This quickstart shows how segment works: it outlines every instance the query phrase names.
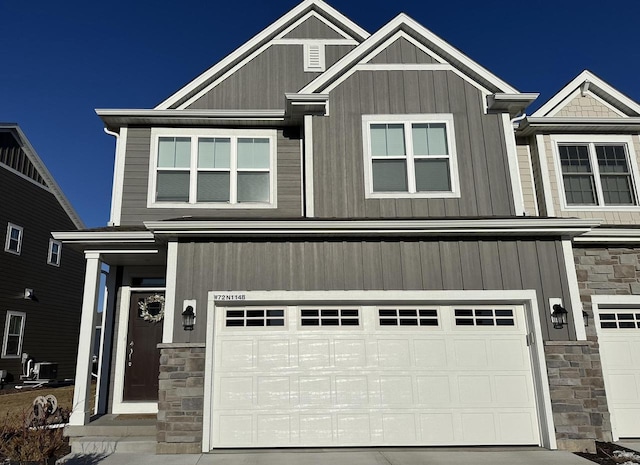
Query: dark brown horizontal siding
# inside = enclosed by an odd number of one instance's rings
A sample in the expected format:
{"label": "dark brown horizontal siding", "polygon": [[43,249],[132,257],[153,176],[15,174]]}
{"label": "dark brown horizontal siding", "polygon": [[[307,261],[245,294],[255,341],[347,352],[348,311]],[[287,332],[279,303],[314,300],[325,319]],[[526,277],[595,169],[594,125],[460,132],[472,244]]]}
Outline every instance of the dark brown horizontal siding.
{"label": "dark brown horizontal siding", "polygon": [[151,135],[150,128],[130,128],[128,132],[125,162],[121,225],[139,225],[144,221],[167,219],[185,216],[204,217],[241,217],[245,218],[258,217],[300,217],[302,213],[301,149],[299,136],[296,131],[292,132],[279,130],[277,137],[277,209],[221,209],[183,208],[177,209],[147,208]]}
{"label": "dark brown horizontal siding", "polygon": [[[25,312],[26,316],[23,350],[39,361],[57,362],[59,366],[58,377],[69,378],[74,377],[84,277],[84,258],[81,254],[63,246],[60,268],[47,264],[50,231],[76,230],[75,226],[51,193],[0,167],[0,196],[3,200],[0,210],[0,341],[3,341],[7,311]],[[8,221],[24,228],[22,250],[19,256],[4,251]],[[20,359],[0,359],[0,369],[7,369],[16,379],[21,372]],[[25,287],[33,289],[38,300],[32,301],[23,299]]]}
{"label": "dark brown horizontal siding", "polygon": [[[484,114],[481,92],[454,73],[447,71],[358,71],[330,93],[330,105],[331,113],[329,117],[314,117],[313,122],[315,214],[320,217],[369,218],[467,216],[507,216],[515,213],[504,138],[500,115]],[[453,113],[461,194],[460,199],[365,199],[362,115],[387,114],[417,114],[422,113]]]}
{"label": "dark brown horizontal siding", "polygon": [[303,63],[303,45],[272,45],[204,95],[187,108],[192,109],[284,109],[285,101],[285,93],[296,92],[317,77],[319,73],[304,72]]}
{"label": "dark brown horizontal siding", "polygon": [[549,328],[548,298],[561,297],[570,312],[570,299],[567,289],[566,275],[561,243],[557,241],[504,238],[504,240],[400,240],[269,241],[265,242],[192,242],[179,244],[176,300],[178,309],[184,299],[198,299],[198,323],[195,332],[187,334],[182,330],[180,321],[176,320],[175,338],[181,343],[189,336],[192,342],[203,342],[205,338],[207,291],[295,290],[300,291],[325,290],[452,290],[451,299],[455,300],[456,290],[515,290],[534,289],[537,294],[544,339],[565,339],[574,337],[571,329],[556,330]]}

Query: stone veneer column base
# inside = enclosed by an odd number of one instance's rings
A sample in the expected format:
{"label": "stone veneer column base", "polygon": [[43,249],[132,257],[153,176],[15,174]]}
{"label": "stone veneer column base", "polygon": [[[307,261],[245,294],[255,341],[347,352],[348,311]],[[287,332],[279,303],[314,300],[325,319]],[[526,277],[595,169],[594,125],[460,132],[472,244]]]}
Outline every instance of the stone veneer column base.
{"label": "stone veneer column base", "polygon": [[553,415],[558,449],[576,452],[595,452],[595,441],[612,441],[610,420],[605,391],[598,344],[593,341],[545,341],[545,350]]}
{"label": "stone veneer column base", "polygon": [[161,349],[159,383],[159,395],[157,423],[157,454],[174,454],[201,453],[202,449],[204,384],[205,352],[205,343],[174,343],[157,345]]}

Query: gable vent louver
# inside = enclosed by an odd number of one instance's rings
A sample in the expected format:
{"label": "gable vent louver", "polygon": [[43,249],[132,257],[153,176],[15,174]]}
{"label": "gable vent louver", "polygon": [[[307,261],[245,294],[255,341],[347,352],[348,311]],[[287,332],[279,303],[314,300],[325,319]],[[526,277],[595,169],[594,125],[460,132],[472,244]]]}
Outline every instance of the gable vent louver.
{"label": "gable vent louver", "polygon": [[309,44],[304,44],[304,60],[305,58],[304,71],[307,72],[321,72],[325,71],[325,57],[324,44],[313,43]]}

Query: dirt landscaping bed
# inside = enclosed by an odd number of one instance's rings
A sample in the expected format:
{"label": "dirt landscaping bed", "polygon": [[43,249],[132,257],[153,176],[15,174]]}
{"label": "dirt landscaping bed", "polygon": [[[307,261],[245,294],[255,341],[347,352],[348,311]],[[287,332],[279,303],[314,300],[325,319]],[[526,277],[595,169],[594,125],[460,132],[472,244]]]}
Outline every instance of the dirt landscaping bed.
{"label": "dirt landscaping bed", "polygon": [[596,442],[596,454],[582,453],[577,453],[575,454],[601,465],[623,465],[640,464],[640,453],[613,443],[605,442]]}

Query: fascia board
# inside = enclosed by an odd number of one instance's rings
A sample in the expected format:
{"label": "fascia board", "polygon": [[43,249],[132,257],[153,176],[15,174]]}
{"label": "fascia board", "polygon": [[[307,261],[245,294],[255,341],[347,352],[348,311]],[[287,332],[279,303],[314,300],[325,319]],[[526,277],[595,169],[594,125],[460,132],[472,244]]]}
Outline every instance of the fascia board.
{"label": "fascia board", "polygon": [[37,153],[20,127],[16,124],[0,124],[0,128],[12,130],[18,135],[19,143],[28,158],[45,181],[51,192],[77,228],[82,229],[86,227],[80,217],[67,198],[53,176],[49,171],[44,163]]}
{"label": "fascia board", "polygon": [[640,116],[640,105],[611,86],[588,70],[584,70],[544,104],[538,110],[531,115],[534,117],[545,117],[566,100],[572,93],[586,81],[590,81],[590,88],[596,87],[596,94],[602,94],[608,96],[621,107],[626,107]]}
{"label": "fascia board", "polygon": [[515,94],[501,93],[496,93],[488,96],[488,109],[496,111],[508,111],[511,113],[517,113],[522,111],[539,97],[539,93],[519,93]]}
{"label": "fascia board", "polygon": [[179,102],[198,89],[219,73],[224,71],[250,53],[276,36],[280,30],[286,27],[300,16],[304,14],[315,6],[356,34],[363,40],[369,37],[369,33],[321,0],[305,0],[233,52],[186,85],[154,108],[157,109],[168,109]]}
{"label": "fascia board", "polygon": [[640,132],[640,117],[616,118],[588,118],[528,117],[522,121],[516,131],[518,136],[527,136],[538,133],[563,132],[563,133],[576,132],[613,132],[611,131],[630,133],[635,133]]}
{"label": "fascia board", "polygon": [[52,237],[57,240],[67,243],[74,242],[130,242],[154,242],[154,234],[148,231],[123,232],[95,231],[62,231],[60,232],[52,232]]}
{"label": "fascia board", "polygon": [[152,221],[144,223],[147,228],[156,235],[197,235],[201,236],[224,235],[334,235],[404,235],[410,234],[427,235],[457,234],[462,235],[551,235],[572,236],[584,233],[601,224],[599,220],[571,219],[530,219],[520,220],[498,219],[496,220],[403,220],[390,222],[374,220],[370,221],[280,221]]}
{"label": "fascia board", "polygon": [[516,89],[506,83],[448,43],[405,14],[401,13],[337,62],[328,70],[303,88],[299,93],[311,93],[321,91],[352,66],[356,64],[367,54],[397,30],[403,26],[412,30],[436,48],[436,52],[441,55],[454,66],[459,67],[473,79],[481,78],[480,83],[488,82],[495,88],[491,91],[514,94],[519,93]]}
{"label": "fascia board", "polygon": [[573,238],[574,242],[585,243],[626,243],[624,242],[632,243],[636,243],[640,242],[640,228],[597,228],[577,237]]}

